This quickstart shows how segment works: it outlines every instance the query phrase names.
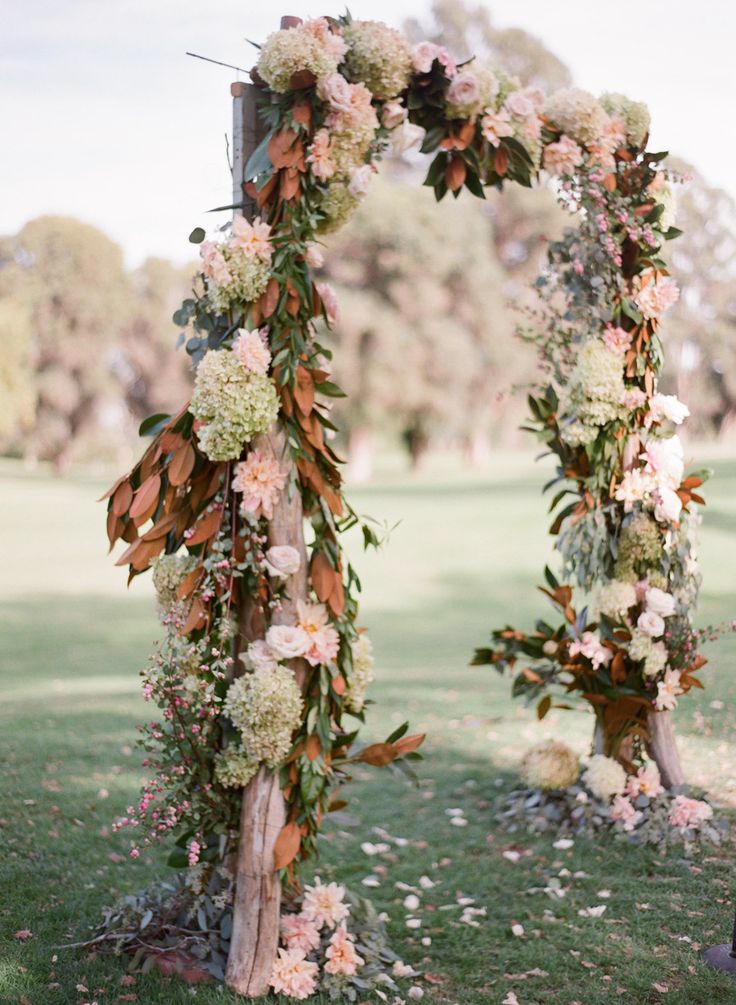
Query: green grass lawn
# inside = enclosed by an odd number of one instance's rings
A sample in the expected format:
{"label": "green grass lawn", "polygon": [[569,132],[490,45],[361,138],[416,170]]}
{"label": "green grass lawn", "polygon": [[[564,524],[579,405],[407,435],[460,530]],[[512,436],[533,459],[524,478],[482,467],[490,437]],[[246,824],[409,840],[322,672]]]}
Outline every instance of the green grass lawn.
{"label": "green grass lawn", "polygon": [[[557,712],[538,724],[533,713],[509,700],[509,683],[487,668],[469,668],[467,659],[492,627],[511,621],[524,625],[546,606],[534,589],[551,554],[540,490],[546,472],[523,456],[503,455],[484,475],[437,467],[413,478],[391,473],[350,495],[359,511],[398,526],[382,553],[363,556],[350,549],[365,583],[362,623],[370,628],[379,662],[369,732],[379,738],[405,718],[428,735],[419,789],[407,788],[387,774],[369,774],[354,788],[349,817],[326,826],[320,870],[358,889],[369,874],[379,878],[371,898],[389,917],[396,952],[427,974],[424,1002],[466,1005],[501,1003],[512,991],[520,1004],[592,1005],[607,1002],[689,1004],[736,1001],[736,985],[701,965],[698,948],[727,939],[731,921],[732,847],[692,862],[616,843],[594,843],[579,838],[571,850],[554,850],[552,838],[516,838],[522,857],[513,865],[502,854],[513,842],[494,825],[492,800],[513,781],[513,768],[526,746],[554,734],[585,752],[592,721],[586,714]],[[166,872],[162,857],[131,861],[124,836],[111,834],[111,822],[135,797],[141,778],[134,726],[145,714],[136,676],[158,632],[149,585],[141,580],[126,592],[124,575],[105,554],[104,510],[93,502],[105,485],[94,478],[55,479],[0,465],[2,567],[0,598],[2,645],[0,693],[0,1001],[38,1005],[135,1000],[146,1005],[236,1001],[219,987],[192,989],[150,975],[122,985],[126,960],[57,949],[60,944],[84,939],[104,904]],[[727,638],[712,649],[706,692],[691,694],[678,709],[677,724],[689,776],[726,807],[736,803],[736,709],[731,699],[734,638]],[[736,462],[718,461],[702,529],[703,622],[736,616],[733,587],[736,564]],[[414,886],[424,873],[437,884],[422,895],[421,930],[407,929],[399,882]],[[360,848],[364,841],[388,841],[392,851],[371,857]],[[461,922],[463,896],[486,913]],[[577,912],[602,903],[608,908],[600,918],[581,917]],[[452,826],[447,809],[462,808],[467,826]],[[523,937],[511,935],[512,923],[523,924]],[[23,928],[33,933],[25,942],[14,937]]]}

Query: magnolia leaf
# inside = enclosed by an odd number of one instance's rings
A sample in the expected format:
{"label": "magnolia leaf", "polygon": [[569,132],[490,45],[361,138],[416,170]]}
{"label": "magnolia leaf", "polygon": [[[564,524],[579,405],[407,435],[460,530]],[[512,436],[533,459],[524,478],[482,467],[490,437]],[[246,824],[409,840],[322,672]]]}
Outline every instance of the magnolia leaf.
{"label": "magnolia leaf", "polygon": [[283,827],[276,841],[274,848],[274,870],[277,871],[289,865],[297,856],[301,843],[301,832],[297,822],[291,821]]}

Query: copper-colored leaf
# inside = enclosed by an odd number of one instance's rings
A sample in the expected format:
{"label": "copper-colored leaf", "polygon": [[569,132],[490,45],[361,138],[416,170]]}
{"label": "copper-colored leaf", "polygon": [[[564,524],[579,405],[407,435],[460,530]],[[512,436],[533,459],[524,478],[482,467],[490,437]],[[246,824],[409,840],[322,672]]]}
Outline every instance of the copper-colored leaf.
{"label": "copper-colored leaf", "polygon": [[133,497],[133,490],[129,481],[125,480],[120,485],[115,492],[112,498],[111,505],[111,511],[118,517],[122,517],[129,510]]}
{"label": "copper-colored leaf", "polygon": [[311,105],[307,103],[295,105],[292,109],[292,116],[295,121],[301,125],[305,126],[309,126],[311,122],[311,113],[312,115]]}
{"label": "copper-colored leaf", "polygon": [[450,161],[445,170],[444,179],[448,189],[454,192],[459,190],[464,184],[467,173],[467,167],[463,158],[459,156],[454,156]]}
{"label": "copper-colored leaf", "polygon": [[295,198],[299,192],[300,188],[300,176],[298,171],[295,167],[291,167],[284,170],[281,174],[279,194],[281,199],[287,202]]}
{"label": "copper-colored leaf", "polygon": [[170,531],[175,525],[177,518],[177,514],[170,514],[161,519],[142,536],[142,540],[147,542],[155,540],[161,537],[166,537]]}
{"label": "copper-colored leaf", "polygon": [[177,598],[180,600],[188,599],[198,584],[203,575],[203,571],[201,567],[196,567],[189,572],[178,586],[177,591]]}
{"label": "copper-colored leaf", "polygon": [[311,564],[310,576],[313,588],[320,602],[324,603],[329,599],[334,587],[334,577],[335,571],[324,551],[319,551],[314,554]]}
{"label": "copper-colored leaf", "polygon": [[426,734],[416,734],[403,737],[394,742],[393,746],[398,755],[402,756],[415,751],[422,745],[426,737]]}
{"label": "copper-colored leaf", "polygon": [[188,537],[186,542],[189,546],[198,544],[210,540],[218,530],[221,524],[223,512],[221,508],[216,508],[207,512],[198,522],[192,535]]}
{"label": "copper-colored leaf", "polygon": [[328,604],[335,616],[339,617],[343,614],[345,601],[344,588],[341,573],[337,570],[334,574],[333,589],[328,599]]}
{"label": "copper-colored leaf", "polygon": [[277,307],[280,294],[280,287],[277,279],[272,276],[269,280],[267,288],[260,301],[261,308],[264,319],[269,318],[275,311]]}
{"label": "copper-colored leaf", "polygon": [[495,153],[494,164],[494,170],[499,176],[503,176],[507,173],[509,164],[509,158],[508,153],[505,147],[499,146]]}
{"label": "copper-colored leaf", "polygon": [[135,498],[130,507],[129,512],[131,518],[138,524],[145,522],[155,509],[157,504],[161,485],[161,477],[157,474],[151,474],[140,486],[135,494]]}
{"label": "copper-colored leaf", "polygon": [[346,682],[341,673],[331,680],[331,685],[334,692],[339,695],[344,695],[346,688]]}
{"label": "copper-colored leaf", "polygon": [[289,865],[296,857],[299,851],[301,843],[301,830],[296,822],[290,820],[282,829],[274,845],[274,870],[279,870]]}
{"label": "copper-colored leaf", "polygon": [[175,452],[168,466],[167,473],[170,484],[176,486],[184,484],[189,477],[193,469],[196,457],[195,452],[192,446],[189,442],[184,442]]}
{"label": "copper-colored leaf", "polygon": [[124,522],[121,518],[116,516],[114,512],[110,510],[107,517],[107,534],[111,551],[115,543],[122,534],[125,526]]}
{"label": "copper-colored leaf", "polygon": [[315,761],[321,752],[321,744],[319,739],[316,735],[312,734],[307,738],[305,750],[307,756],[310,761]]}
{"label": "copper-colored leaf", "polygon": [[183,635],[189,635],[192,631],[203,628],[206,621],[206,607],[201,597],[197,596],[193,601],[186,620],[179,632]]}
{"label": "copper-colored leaf", "polygon": [[294,398],[299,408],[304,415],[308,415],[313,410],[315,392],[314,389],[314,383],[311,372],[305,367],[299,366],[296,373],[296,384],[293,393]]}
{"label": "copper-colored leaf", "polygon": [[385,766],[392,762],[396,758],[397,754],[393,744],[384,742],[382,743],[376,743],[368,746],[358,755],[357,760],[374,766],[381,767]]}

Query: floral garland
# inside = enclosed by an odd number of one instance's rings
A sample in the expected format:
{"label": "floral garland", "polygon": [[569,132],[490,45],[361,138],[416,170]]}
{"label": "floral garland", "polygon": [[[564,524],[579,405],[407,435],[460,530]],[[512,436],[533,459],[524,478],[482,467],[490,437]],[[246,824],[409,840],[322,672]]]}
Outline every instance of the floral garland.
{"label": "floral garland", "polygon": [[688,853],[704,843],[721,844],[728,824],[714,817],[713,806],[706,800],[694,798],[685,791],[664,788],[656,763],[645,761],[628,774],[618,760],[598,754],[588,758],[582,770],[578,756],[565,743],[548,739],[528,750],[520,762],[519,775],[525,787],[506,794],[499,800],[497,819],[505,830],[512,832],[521,827],[534,833],[554,829],[556,833],[593,835],[602,831],[609,831],[630,842],[655,845],[663,852],[669,844],[682,843]]}
{"label": "floral garland", "polygon": [[[144,693],[162,709],[163,720],[143,727],[152,779],[122,822],[143,828],[143,843],[172,834],[178,843],[170,862],[183,867],[226,862],[236,836],[240,792],[261,765],[279,771],[289,819],[277,846],[277,866],[293,869],[296,860],[314,855],[320,822],[354,761],[407,768],[423,738],[398,730],[387,740],[351,754],[357,731],[345,723],[347,713],[362,722],[372,667],[370,642],[357,628],[359,578],[340,548],[340,533],[361,522],[343,497],[328,400],[343,393],[330,379],[330,350],[320,342],[317,325],[333,326],[339,315],[334,290],[314,278],[323,261],[316,239],[342,225],[364,196],[383,153],[416,148],[434,155],[426,180],[438,198],[512,181],[529,186],[542,168],[554,178],[562,201],[581,219],[580,228],[551,249],[551,266],[539,287],[548,291],[548,329],[538,343],[557,384],[531,400],[535,429],[559,459],[560,494],[576,496],[555,521],[567,570],[586,589],[603,580],[606,610],[595,623],[571,609],[572,590],[548,576],[551,596],[564,610],[567,626],[556,630],[540,623],[532,636],[507,629],[478,658],[504,668],[523,654],[540,664],[517,677],[516,690],[536,694],[562,676],[580,690],[602,719],[610,746],[642,725],[642,711],[696,684],[693,635],[687,613],[697,586],[685,512],[701,479],[683,479],[682,452],[670,427],[687,413],[682,404],[657,393],[659,317],[678,295],[659,255],[660,244],[678,233],[669,225],[666,175],[657,167],[663,156],[644,152],[649,119],[645,107],[615,94],[599,100],[573,89],[549,97],[473,60],[458,66],[443,48],[427,42],[411,47],[400,33],[376,21],[311,20],[269,35],[252,76],[261,90],[264,139],[247,164],[243,195],[258,207],[255,220],[238,217],[210,240],[195,230],[202,266],[193,294],[174,315],[196,368],[193,398],[176,416],[154,415],[140,429],[153,440],[141,459],[107,494],[109,544],[121,538],[129,545],[118,561],[135,576],[153,566],[166,635],[144,676]],[[282,497],[298,495],[312,533],[308,559],[290,546],[269,547],[269,522]],[[279,622],[291,577],[307,572],[310,592],[290,625]],[[366,546],[379,543],[370,525],[361,525]],[[565,314],[550,305],[562,290]]]}

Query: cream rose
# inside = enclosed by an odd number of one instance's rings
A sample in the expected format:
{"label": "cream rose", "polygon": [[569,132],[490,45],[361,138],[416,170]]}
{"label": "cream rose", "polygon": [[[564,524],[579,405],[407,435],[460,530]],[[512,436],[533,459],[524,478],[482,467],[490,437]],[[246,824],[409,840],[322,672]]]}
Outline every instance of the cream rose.
{"label": "cream rose", "polygon": [[675,612],[675,599],[671,594],[655,587],[651,587],[646,591],[645,600],[647,610],[653,612],[663,618],[671,617]]}
{"label": "cream rose", "polygon": [[373,177],[373,169],[367,164],[350,170],[350,180],[348,186],[348,190],[351,195],[358,199],[362,199],[367,195],[370,188]]}
{"label": "cream rose", "polygon": [[384,106],[381,117],[382,123],[387,129],[393,129],[401,124],[407,118],[407,110],[399,100],[395,99],[387,102]]}
{"label": "cream rose", "polygon": [[310,647],[311,641],[309,634],[303,629],[297,626],[271,626],[266,633],[266,642],[274,654],[280,659],[293,659],[304,655]]}
{"label": "cream rose", "polygon": [[404,121],[400,126],[392,131],[391,136],[391,142],[393,151],[398,154],[406,152],[411,149],[420,146],[424,138],[426,131],[420,126],[413,124],[408,121]]}
{"label": "cream rose", "polygon": [[292,546],[284,545],[282,546],[274,546],[268,549],[265,555],[265,567],[269,575],[280,578],[286,578],[294,574],[300,569],[301,559],[299,552]]}
{"label": "cream rose", "polygon": [[317,94],[322,100],[327,101],[332,109],[339,112],[350,113],[352,109],[352,93],[350,83],[338,72],[327,77],[318,83]]}
{"label": "cream rose", "polygon": [[277,658],[265,640],[256,640],[249,645],[245,653],[241,655],[242,661],[247,669],[253,671],[262,671],[273,670],[278,664]]}

